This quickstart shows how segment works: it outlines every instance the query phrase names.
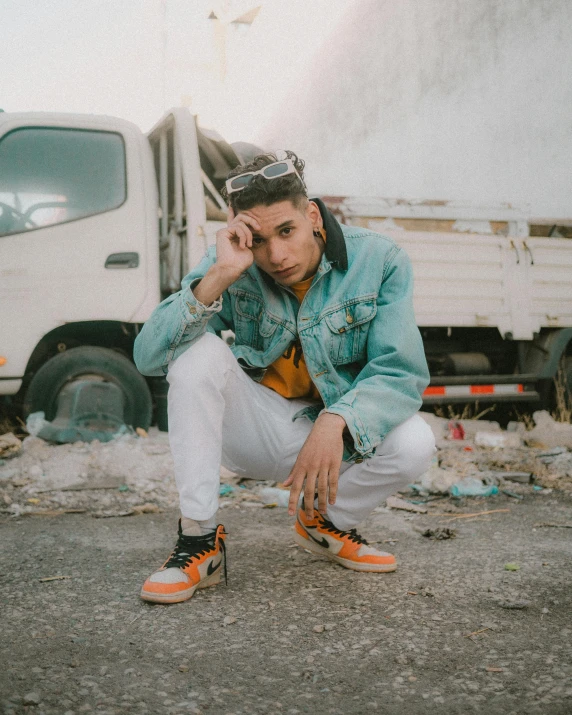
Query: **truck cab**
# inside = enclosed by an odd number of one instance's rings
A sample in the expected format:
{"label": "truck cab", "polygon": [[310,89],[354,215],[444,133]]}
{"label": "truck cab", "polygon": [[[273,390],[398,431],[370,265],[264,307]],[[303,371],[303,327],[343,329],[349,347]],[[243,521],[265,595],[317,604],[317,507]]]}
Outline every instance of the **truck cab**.
{"label": "truck cab", "polygon": [[184,108],[169,111],[146,136],[132,123],[113,117],[42,113],[0,113],[0,395],[15,395],[26,413],[43,409],[48,420],[55,415],[58,395],[65,384],[81,378],[116,381],[124,391],[127,423],[148,428],[151,417],[153,383],[141,377],[132,364],[132,345],[139,328],[162,298],[179,287],[182,276],[198,261],[225,215],[225,206],[218,192],[226,173],[240,161],[230,146],[217,136],[199,131],[193,116]]}

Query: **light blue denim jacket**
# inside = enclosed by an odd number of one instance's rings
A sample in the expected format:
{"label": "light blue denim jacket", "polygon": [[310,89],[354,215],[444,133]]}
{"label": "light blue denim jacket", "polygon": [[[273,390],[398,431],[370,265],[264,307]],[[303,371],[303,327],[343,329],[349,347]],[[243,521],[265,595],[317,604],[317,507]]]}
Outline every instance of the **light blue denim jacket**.
{"label": "light blue denim jacket", "polygon": [[192,290],[216,259],[215,248],[211,248],[199,265],[183,279],[181,291],[166,298],[154,311],[135,341],[134,360],[143,375],[158,376],[166,374],[169,362],[175,359],[206,331],[233,330],[236,337],[232,350],[241,365],[256,380],[260,380],[266,368],[280,357],[295,340],[299,337],[309,373],[324,402],[297,413],[315,419],[322,410],[341,415],[346,422],[353,441],[343,458],[370,457],[389,432],[417,412],[422,403],[421,394],[430,381],[421,337],[415,321],[412,303],[412,270],[407,254],[389,238],[365,229],[340,225],[321,201],[316,200],[322,213],[327,236],[326,248],[314,279],[301,305],[292,291],[281,286],[254,265],[223,293],[220,299],[208,307],[197,301]]}

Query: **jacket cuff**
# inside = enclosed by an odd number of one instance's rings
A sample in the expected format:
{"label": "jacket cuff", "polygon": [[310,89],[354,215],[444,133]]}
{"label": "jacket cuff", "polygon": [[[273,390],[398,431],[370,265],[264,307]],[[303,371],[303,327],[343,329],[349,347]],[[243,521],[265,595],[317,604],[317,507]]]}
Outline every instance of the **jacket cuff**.
{"label": "jacket cuff", "polygon": [[202,278],[197,278],[188,286],[187,290],[183,296],[182,307],[184,317],[187,323],[199,322],[204,319],[209,319],[215,314],[222,310],[222,296],[217,300],[207,306],[200,302],[195,296],[192,289],[199,284]]}
{"label": "jacket cuff", "polygon": [[367,434],[366,428],[357,412],[348,405],[338,401],[338,403],[323,409],[320,414],[325,413],[336,414],[344,418],[349,431],[353,439],[355,451],[361,455],[370,455],[374,448]]}

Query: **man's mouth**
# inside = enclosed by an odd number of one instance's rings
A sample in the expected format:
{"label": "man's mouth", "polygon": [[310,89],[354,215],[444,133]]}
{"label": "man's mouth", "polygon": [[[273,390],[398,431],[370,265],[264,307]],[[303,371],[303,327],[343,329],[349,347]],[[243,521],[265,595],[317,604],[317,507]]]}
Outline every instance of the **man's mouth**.
{"label": "man's mouth", "polygon": [[296,270],[296,266],[295,266],[277,271],[274,272],[274,276],[279,278],[283,278],[286,277]]}

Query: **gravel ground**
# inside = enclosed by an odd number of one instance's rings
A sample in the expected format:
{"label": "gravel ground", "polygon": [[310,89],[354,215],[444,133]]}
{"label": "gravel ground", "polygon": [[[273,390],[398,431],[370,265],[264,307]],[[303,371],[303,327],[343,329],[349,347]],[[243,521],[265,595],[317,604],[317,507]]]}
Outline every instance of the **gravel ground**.
{"label": "gravel ground", "polygon": [[[228,533],[229,583],[199,592],[187,603],[166,606],[143,603],[137,595],[144,578],[166,558],[174,543],[176,511],[96,520],[86,513],[55,516],[0,516],[3,620],[0,679],[1,701],[5,713],[65,714],[86,713],[212,714],[301,713],[351,715],[372,712],[412,715],[417,713],[572,714],[572,659],[571,582],[572,528],[534,527],[539,523],[572,523],[572,498],[560,492],[534,494],[529,490],[521,502],[502,495],[489,499],[465,499],[446,516],[378,510],[362,528],[365,536],[397,554],[399,571],[384,575],[353,573],[291,545],[291,520],[284,510],[237,503],[221,511]],[[449,540],[430,540],[419,533],[426,527],[454,527],[458,536]],[[474,518],[452,518],[489,509],[510,509]],[[518,570],[505,570],[505,564],[517,564]]]}

